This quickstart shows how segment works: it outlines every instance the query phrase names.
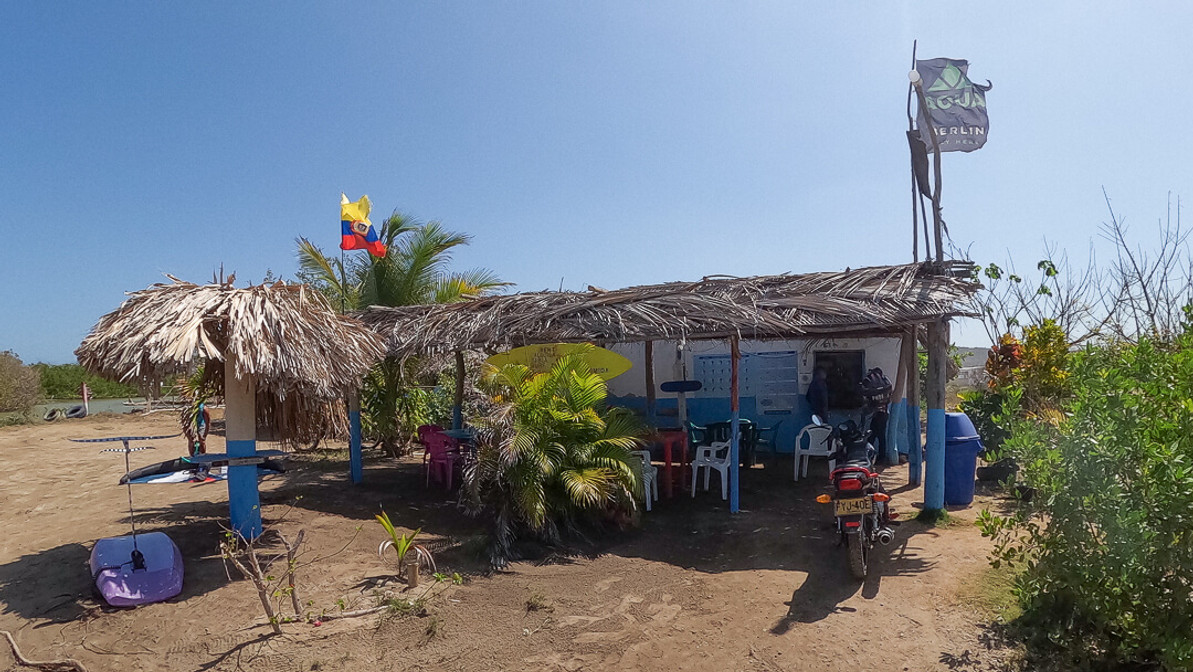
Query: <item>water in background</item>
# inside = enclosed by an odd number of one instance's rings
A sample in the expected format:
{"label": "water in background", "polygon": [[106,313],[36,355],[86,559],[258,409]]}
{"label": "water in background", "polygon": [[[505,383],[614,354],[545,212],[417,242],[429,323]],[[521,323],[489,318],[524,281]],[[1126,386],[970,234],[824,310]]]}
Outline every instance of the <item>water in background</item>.
{"label": "water in background", "polygon": [[[126,404],[127,399],[92,399],[89,403],[90,414],[105,413],[129,413],[135,410],[144,409],[143,405],[134,406]],[[73,399],[71,400],[56,400],[34,407],[33,413],[35,417],[42,418],[49,409],[56,408],[65,410],[83,404],[82,399]],[[145,398],[133,398],[132,403],[144,404]]]}

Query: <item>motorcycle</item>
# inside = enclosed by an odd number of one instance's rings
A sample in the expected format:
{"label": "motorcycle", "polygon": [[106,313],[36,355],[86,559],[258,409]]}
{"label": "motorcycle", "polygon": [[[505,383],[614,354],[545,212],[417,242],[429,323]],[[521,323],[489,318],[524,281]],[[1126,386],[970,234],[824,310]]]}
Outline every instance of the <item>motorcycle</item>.
{"label": "motorcycle", "polygon": [[[876,452],[869,442],[873,432],[860,430],[854,421],[850,420],[830,428],[830,434],[825,440],[835,447],[833,454],[836,463],[830,477],[833,488],[833,495],[823,494],[816,497],[819,503],[833,503],[835,521],[841,544],[847,547],[851,574],[859,579],[866,578],[871,552],[876,543],[886,546],[893,542],[892,515],[889,507],[890,497],[884,490],[878,473],[872,469]],[[813,415],[813,423],[823,427],[828,426],[818,417]]]}

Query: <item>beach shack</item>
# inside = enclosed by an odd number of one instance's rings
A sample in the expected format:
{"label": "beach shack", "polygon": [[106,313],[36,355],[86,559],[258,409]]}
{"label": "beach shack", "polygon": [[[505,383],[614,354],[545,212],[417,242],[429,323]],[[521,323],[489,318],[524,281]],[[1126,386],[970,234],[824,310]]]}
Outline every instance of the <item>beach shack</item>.
{"label": "beach shack", "polygon": [[[248,539],[261,533],[256,444],[258,437],[284,442],[304,443],[330,435],[349,433],[343,424],[345,399],[355,399],[365,374],[382,353],[380,338],[353,318],[338,314],[321,294],[301,284],[276,283],[235,289],[230,281],[198,285],[171,278],[173,283],[160,283],[133,293],[115,310],[101,317],[75,353],[80,364],[89,371],[123,381],[143,383],[162,381],[169,375],[194,373],[200,366],[209,389],[225,400],[226,439],[228,471],[230,516],[233,529]],[[359,410],[353,407],[347,415],[353,430],[352,476],[360,480]]]}
{"label": "beach shack", "polygon": [[[679,406],[690,401],[689,420],[728,420],[732,429],[729,510],[740,509],[738,466],[741,420],[748,413],[760,422],[778,425],[776,451],[791,452],[796,433],[810,418],[803,396],[815,366],[829,367],[854,386],[866,368],[881,367],[895,382],[888,448],[909,453],[913,484],[921,480],[917,342],[942,337],[951,318],[967,314],[968,300],[978,288],[970,262],[948,261],[871,267],[834,272],[743,277],[710,276],[694,282],[675,282],[613,290],[591,288],[585,292],[533,292],[480,298],[455,304],[366,309],[358,317],[384,337],[388,355],[400,358],[432,354],[457,356],[457,409],[461,402],[464,351],[500,352],[525,345],[588,342],[620,352],[635,364],[629,372],[609,382],[614,402],[638,408],[656,425],[679,425]],[[929,444],[926,501],[930,507],[943,489],[943,408],[930,410]],[[664,382],[699,381],[701,388],[681,395],[663,392]],[[945,366],[941,361],[930,362],[930,373]],[[943,400],[943,376],[928,377],[938,382]]]}
{"label": "beach shack", "polygon": [[[792,455],[799,430],[810,423],[812,412],[805,397],[816,367],[827,372],[831,416],[823,420],[860,419],[863,403],[856,386],[868,370],[878,368],[894,377],[900,366],[902,334],[881,336],[843,336],[740,340],[738,399],[740,417],[756,423],[766,433],[771,450],[782,455]],[[634,409],[654,427],[680,426],[679,393],[661,389],[666,381],[687,380],[699,383],[699,389],[685,395],[686,419],[694,425],[705,426],[728,419],[731,415],[732,347],[726,340],[663,340],[651,342],[649,363],[644,342],[611,344],[606,347],[628,358],[639,375],[623,375],[609,380],[610,403]],[[648,393],[647,378],[654,380],[653,395]],[[648,366],[653,369],[651,377],[644,374]]]}

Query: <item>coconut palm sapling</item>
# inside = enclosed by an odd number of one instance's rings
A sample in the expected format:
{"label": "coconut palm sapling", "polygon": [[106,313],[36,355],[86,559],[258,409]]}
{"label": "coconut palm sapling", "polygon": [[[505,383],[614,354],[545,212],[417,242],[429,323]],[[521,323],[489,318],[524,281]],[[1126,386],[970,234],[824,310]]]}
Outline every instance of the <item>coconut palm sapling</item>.
{"label": "coconut palm sapling", "polygon": [[607,388],[604,380],[590,371],[582,353],[562,358],[546,373],[533,374],[527,367],[515,364],[489,371],[484,381],[497,405],[485,422],[476,461],[466,467],[464,477],[464,501],[473,513],[491,516],[490,563],[503,567],[513,555],[512,545],[517,538],[531,538],[550,544],[558,543],[563,535],[579,532],[581,528],[624,519],[633,511],[642,487],[636,461],[629,452],[641,447],[645,427],[629,410],[606,406]]}

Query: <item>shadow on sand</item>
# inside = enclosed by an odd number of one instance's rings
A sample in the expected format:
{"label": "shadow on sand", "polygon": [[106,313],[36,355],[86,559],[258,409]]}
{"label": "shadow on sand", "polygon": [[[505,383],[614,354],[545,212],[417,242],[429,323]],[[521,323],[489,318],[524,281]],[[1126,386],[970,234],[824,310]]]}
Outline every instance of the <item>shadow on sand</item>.
{"label": "shadow on sand", "polygon": [[[793,484],[789,462],[781,461],[741,471],[742,513],[732,516],[715,483],[708,493],[699,488],[695,499],[690,497],[690,481],[676,485],[675,498],[659,500],[652,512],[643,516],[641,530],[603,547],[604,552],[659,561],[702,572],[713,573],[753,570],[781,570],[803,573],[803,577],[794,576],[793,596],[771,632],[782,635],[796,622],[816,622],[841,609],[840,604],[860,591],[865,600],[880,596],[883,577],[923,573],[931,569],[932,563],[919,556],[907,540],[917,534],[936,534],[932,528],[908,520],[896,529],[896,543],[889,548],[877,547],[872,555],[869,577],[862,583],[849,574],[845,549],[840,547],[829,508],[814,501],[817,494],[827,491],[827,478],[818,472]],[[914,512],[908,501],[914,488],[893,488],[896,509],[909,518]]]}

